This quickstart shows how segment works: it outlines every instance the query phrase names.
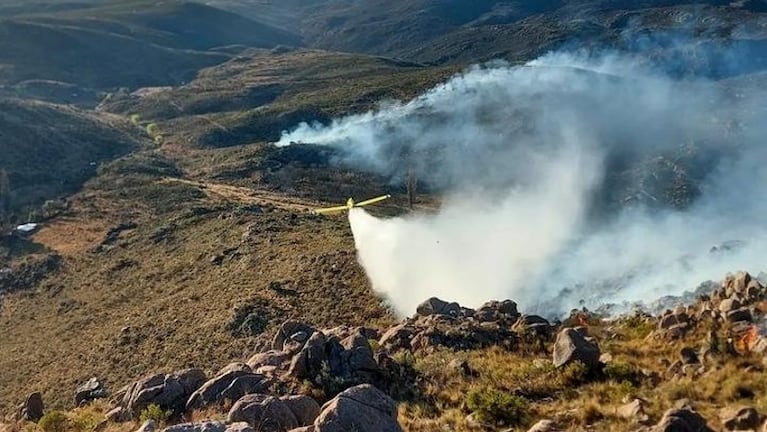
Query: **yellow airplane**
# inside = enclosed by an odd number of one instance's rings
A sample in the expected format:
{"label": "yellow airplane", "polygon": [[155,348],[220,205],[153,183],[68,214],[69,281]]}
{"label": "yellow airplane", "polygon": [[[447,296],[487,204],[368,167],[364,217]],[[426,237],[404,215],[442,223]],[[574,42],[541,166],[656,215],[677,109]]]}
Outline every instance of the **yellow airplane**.
{"label": "yellow airplane", "polygon": [[352,197],[348,199],[346,205],[326,208],[316,209],[311,213],[315,214],[326,214],[347,211],[353,208],[357,207],[361,207],[377,203],[386,200],[392,196],[388,194],[386,195],[370,199],[357,203],[356,204]]}

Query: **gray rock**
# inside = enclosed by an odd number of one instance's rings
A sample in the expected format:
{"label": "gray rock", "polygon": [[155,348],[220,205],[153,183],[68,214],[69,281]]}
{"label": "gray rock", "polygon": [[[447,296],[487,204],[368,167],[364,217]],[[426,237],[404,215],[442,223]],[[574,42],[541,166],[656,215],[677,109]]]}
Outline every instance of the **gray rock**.
{"label": "gray rock", "polygon": [[235,363],[228,366],[221,370],[218,375],[205,383],[189,397],[186,406],[187,411],[216,403],[220,403],[226,400],[236,400],[246,394],[263,390],[269,386],[269,382],[267,377],[252,373],[250,367],[244,364]]}
{"label": "gray rock", "polygon": [[406,324],[400,324],[389,329],[383,334],[379,340],[379,346],[390,351],[395,351],[401,349],[409,349],[411,346],[411,341],[415,333],[415,329]]}
{"label": "gray rock", "polygon": [[646,402],[640,399],[635,399],[630,402],[617,408],[616,413],[619,417],[642,424],[649,421],[649,417],[645,412]]}
{"label": "gray rock", "polygon": [[36,422],[42,418],[44,414],[44,405],[41,393],[39,392],[34,392],[29,395],[19,410],[19,419],[26,421]]}
{"label": "gray rock", "polygon": [[236,422],[245,422],[257,429],[260,432],[286,432],[297,427],[302,426],[291,410],[289,405],[282,400],[270,396],[253,394],[244,396],[233,405],[228,414],[227,421],[231,423]]}
{"label": "gray rock", "polygon": [[360,385],[346,390],[324,405],[321,412],[314,424],[314,432],[403,432],[397,421],[396,403],[381,391],[370,385]]}
{"label": "gray rock", "polygon": [[728,408],[724,408],[720,413],[720,418],[726,431],[739,431],[756,430],[761,423],[762,417],[754,407],[730,407]]}
{"label": "gray rock", "polygon": [[724,315],[725,315],[731,311],[741,308],[742,305],[739,299],[732,297],[734,298],[727,298],[721,301],[718,307],[719,311]]}
{"label": "gray rock", "polygon": [[266,352],[253,355],[246,364],[254,371],[264,366],[279,366],[291,359],[290,354],[280,351],[271,350]]}
{"label": "gray rock", "polygon": [[680,359],[683,364],[696,364],[700,363],[696,350],[690,347],[683,347],[680,352]]}
{"label": "gray rock", "polygon": [[651,429],[651,432],[714,432],[708,426],[706,420],[690,407],[683,407],[666,411],[663,416],[660,422]]}
{"label": "gray rock", "polygon": [[183,411],[187,400],[205,381],[205,373],[199,369],[185,369],[172,374],[158,374],[148,376],[128,386],[125,390],[121,405],[136,418],[148,405],[154,404],[165,410],[171,410],[177,413]]}
{"label": "gray rock", "polygon": [[317,332],[312,335],[298,354],[292,360],[287,374],[297,379],[311,379],[321,372],[323,368],[323,364],[327,362],[328,358],[325,348],[327,341],[325,335],[321,332]]}
{"label": "gray rock", "polygon": [[74,396],[75,407],[94,400],[108,397],[108,392],[104,387],[102,382],[97,378],[93,377],[76,389]]}
{"label": "gray rock", "polygon": [[165,428],[162,432],[224,432],[227,428],[225,423],[217,421],[204,421],[206,422],[194,423],[187,423],[179,424]]}
{"label": "gray rock", "polygon": [[589,342],[579,333],[571,328],[564,328],[558,335],[554,346],[553,355],[553,362],[556,368],[565,366],[575,361],[580,361],[590,370],[596,369],[599,365],[600,351],[598,346]]}
{"label": "gray rock", "polygon": [[106,420],[117,423],[130,421],[131,417],[131,413],[123,407],[119,406],[106,413],[105,416]]}
{"label": "gray rock", "polygon": [[726,316],[726,320],[731,323],[742,322],[752,322],[753,318],[750,309],[745,307],[737,309],[727,312]]}
{"label": "gray rock", "polygon": [[456,303],[450,303],[434,297],[428,299],[419,305],[416,310],[416,314],[423,316],[435,315],[458,316],[461,310],[460,306]]}
{"label": "gray rock", "polygon": [[222,391],[218,396],[217,401],[237,401],[246,394],[261,393],[266,393],[271,384],[271,380],[262,375],[252,374],[247,374],[234,379],[229,386]]}
{"label": "gray rock", "polygon": [[[291,354],[295,353],[302,349],[304,344],[316,331],[314,328],[306,324],[294,320],[290,320],[283,323],[278,330],[272,342],[272,350],[287,352]],[[303,333],[309,336],[302,341],[298,341],[291,337],[299,333]]]}
{"label": "gray rock", "polygon": [[527,432],[560,432],[561,430],[557,428],[553,421],[544,419],[545,420],[541,420],[531,427]]}
{"label": "gray rock", "polygon": [[299,425],[304,426],[312,425],[315,420],[318,416],[320,412],[320,406],[315,400],[310,397],[301,395],[282,397],[281,399],[288,407],[294,415],[297,420]]}
{"label": "gray rock", "polygon": [[225,432],[256,432],[255,429],[245,422],[237,422],[235,423],[229,424],[226,429]]}
{"label": "gray rock", "polygon": [[679,324],[687,325],[689,321],[689,317],[685,314],[676,314],[670,313],[665,315],[660,319],[659,324],[659,330],[666,330],[676,325],[681,325]]}
{"label": "gray rock", "polygon": [[516,320],[519,316],[516,303],[510,300],[505,300],[500,302],[496,301],[487,302],[475,312],[474,317],[481,322],[507,320]]}

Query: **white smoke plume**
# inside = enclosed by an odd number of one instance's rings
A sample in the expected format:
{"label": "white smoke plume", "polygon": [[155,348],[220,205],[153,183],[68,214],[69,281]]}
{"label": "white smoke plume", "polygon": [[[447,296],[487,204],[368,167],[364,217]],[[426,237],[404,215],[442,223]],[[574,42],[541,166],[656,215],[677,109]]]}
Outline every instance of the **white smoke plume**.
{"label": "white smoke plume", "polygon": [[[757,273],[765,268],[767,224],[763,219],[767,206],[767,155],[762,142],[767,125],[763,120],[767,99],[758,87],[743,88],[740,83],[672,78],[647,65],[647,61],[624,55],[552,54],[520,67],[499,63],[473,68],[407,103],[389,103],[372,112],[338,119],[329,125],[303,124],[284,134],[278,146],[298,142],[335,146],[342,152],[344,161],[397,180],[413,169],[421,179],[444,192],[444,203],[437,214],[415,214],[382,220],[356,209],[349,216],[360,260],[376,290],[388,297],[399,314],[410,315],[420,302],[432,295],[473,308],[488,300],[510,298],[520,303],[522,310],[557,315],[582,304],[592,308],[608,303],[644,302],[694,289],[702,281],[721,278],[726,272],[742,269]],[[662,206],[670,184],[691,188],[695,201],[675,210]],[[727,245],[712,253],[712,246]]]}

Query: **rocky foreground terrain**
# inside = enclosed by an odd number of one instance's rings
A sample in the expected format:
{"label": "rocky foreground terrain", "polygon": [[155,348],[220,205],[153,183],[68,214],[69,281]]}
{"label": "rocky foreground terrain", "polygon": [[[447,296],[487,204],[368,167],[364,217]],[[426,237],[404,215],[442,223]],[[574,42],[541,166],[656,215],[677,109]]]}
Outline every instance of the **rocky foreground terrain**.
{"label": "rocky foreground terrain", "polygon": [[657,316],[638,312],[615,318],[602,317],[585,310],[574,310],[563,322],[551,322],[540,316],[522,314],[513,300],[492,301],[475,310],[432,297],[419,306],[415,315],[390,328],[340,327],[320,329],[294,319],[284,322],[270,340],[263,339],[251,357],[223,366],[213,373],[197,368],[149,374],[132,383],[108,383],[96,376],[73,390],[73,411],[47,410],[40,392],[32,392],[13,415],[7,417],[3,430],[59,432],[72,431],[261,432],[397,431],[460,430],[538,431],[593,430],[678,432],[767,430],[764,386],[767,376],[767,339],[764,335],[766,287],[746,272],[729,275],[690,305],[680,305]]}

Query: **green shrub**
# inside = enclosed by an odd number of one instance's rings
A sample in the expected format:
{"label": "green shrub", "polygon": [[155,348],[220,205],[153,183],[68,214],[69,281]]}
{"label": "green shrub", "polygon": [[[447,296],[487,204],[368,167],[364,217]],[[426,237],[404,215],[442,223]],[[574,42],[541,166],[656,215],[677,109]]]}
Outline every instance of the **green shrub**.
{"label": "green shrub", "polygon": [[148,420],[152,420],[159,425],[163,424],[169,419],[173,412],[170,411],[166,411],[156,404],[149,404],[146,408],[141,411],[139,418],[142,423]]}
{"label": "green shrub", "polygon": [[561,371],[561,375],[562,383],[566,386],[570,386],[582,384],[586,382],[589,372],[587,366],[583,363],[579,361],[575,361],[565,366]]}
{"label": "green shrub", "polygon": [[38,423],[39,427],[45,432],[64,432],[68,429],[69,419],[65,413],[60,411],[50,411],[41,418]]}
{"label": "green shrub", "polygon": [[377,339],[368,339],[368,343],[373,351],[375,352],[380,350],[380,345]]}
{"label": "green shrub", "polygon": [[73,429],[78,432],[94,432],[97,428],[103,419],[103,416],[93,410],[81,409],[83,410],[76,410],[70,414],[70,421]]}
{"label": "green shrub", "polygon": [[639,375],[632,365],[625,363],[616,362],[614,363],[610,363],[605,366],[603,370],[605,377],[618,383],[627,382],[633,384],[637,384],[639,380]]}
{"label": "green shrub", "polygon": [[470,391],[466,397],[466,405],[474,414],[479,422],[501,424],[511,426],[523,424],[528,422],[528,404],[525,399],[507,392],[489,388],[478,388]]}

